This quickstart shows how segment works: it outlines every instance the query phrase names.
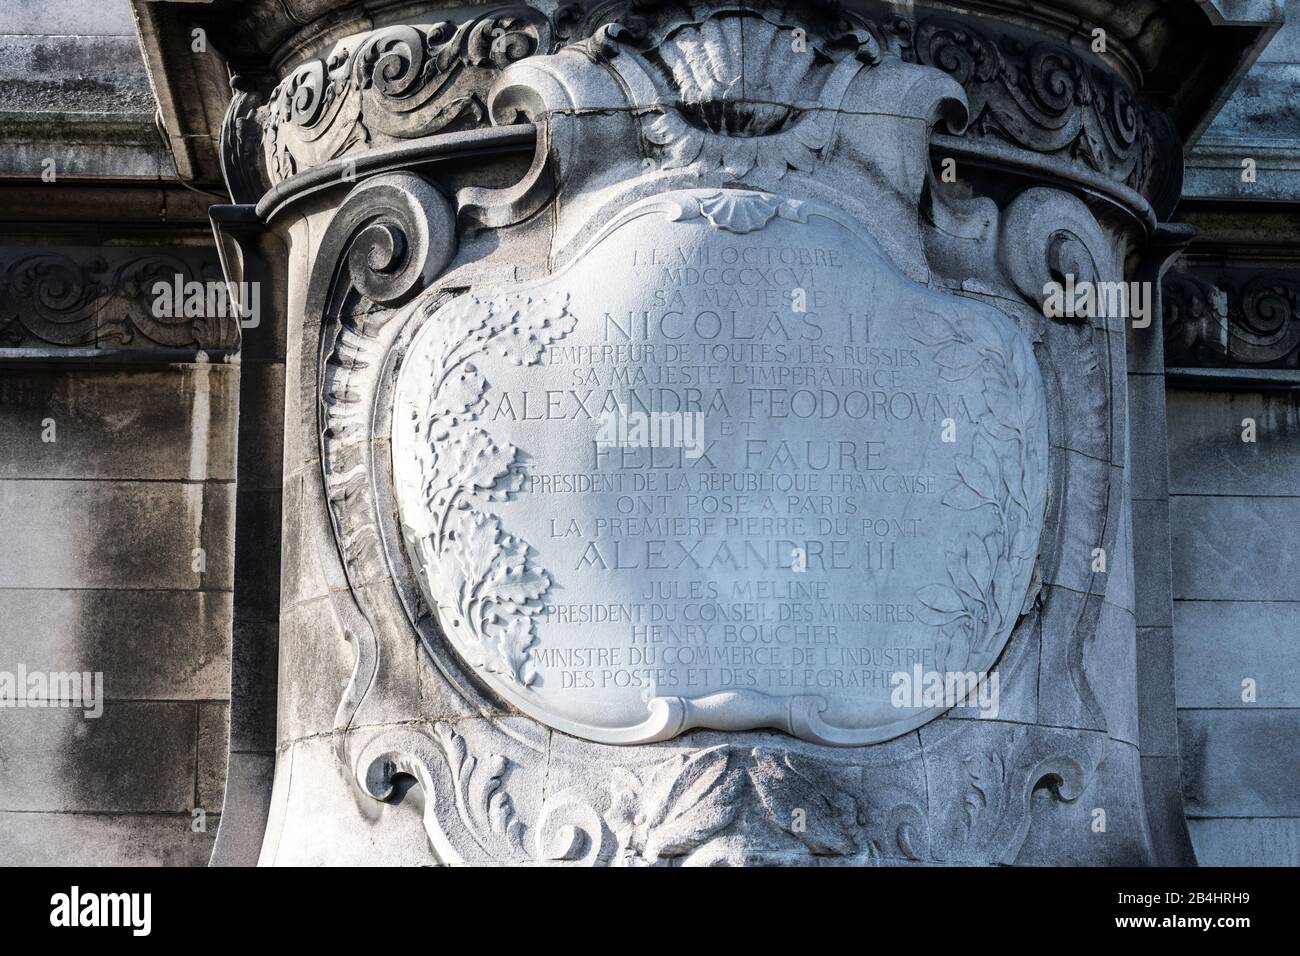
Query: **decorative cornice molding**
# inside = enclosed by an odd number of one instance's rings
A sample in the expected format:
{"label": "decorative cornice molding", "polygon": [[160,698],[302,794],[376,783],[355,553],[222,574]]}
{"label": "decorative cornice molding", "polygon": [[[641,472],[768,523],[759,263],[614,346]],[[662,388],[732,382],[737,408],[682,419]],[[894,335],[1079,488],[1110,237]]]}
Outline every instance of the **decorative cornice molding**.
{"label": "decorative cornice molding", "polygon": [[272,185],[329,159],[440,132],[452,132],[491,125],[486,108],[487,92],[502,68],[519,59],[552,49],[550,20],[534,8],[519,4],[494,10],[458,25],[445,21],[429,25],[393,26],[362,34],[340,44],[326,60],[313,59],[298,67],[273,89],[258,114],[266,170]]}
{"label": "decorative cornice molding", "polygon": [[[871,17],[829,4],[690,1],[671,5],[652,0],[607,0],[595,4],[563,3],[550,18],[525,3],[493,9],[465,22],[386,27],[341,41],[326,59],[306,60],[276,86],[256,112],[257,130],[250,130],[251,94],[236,94],[222,139],[231,187],[251,196],[250,180],[266,188],[323,163],[420,137],[490,126],[489,90],[505,66],[569,47],[598,60],[614,58],[624,48],[645,63],[674,115],[707,134],[758,140],[781,135],[792,115],[815,106],[833,64],[848,54],[872,63],[888,55],[943,71],[964,86],[973,118],[963,137],[977,147],[983,143],[1053,160],[1066,175],[1073,169],[1107,177],[1149,198],[1159,214],[1169,211],[1181,188],[1182,154],[1176,131],[1164,115],[1140,105],[1136,93],[1118,73],[1100,59],[1060,41],[987,18],[937,15]],[[806,70],[791,71],[789,51],[720,42],[719,75],[696,75],[672,54],[677,34],[740,16],[785,29],[770,29],[772,43],[787,43],[796,24],[807,44]],[[250,178],[249,164],[262,167]]]}
{"label": "decorative cornice molding", "polygon": [[227,353],[237,350],[240,338],[239,319],[233,316],[201,315],[166,317],[155,314],[153,287],[156,282],[222,282],[221,269],[213,253],[169,253],[139,249],[88,249],[84,250],[0,247],[0,348],[6,349],[147,350],[191,349]]}
{"label": "decorative cornice molding", "polygon": [[1170,273],[1165,277],[1162,294],[1166,366],[1172,368],[1300,369],[1300,270],[1233,267],[1220,269],[1192,268]]}
{"label": "decorative cornice molding", "polygon": [[961,83],[969,99],[971,120],[964,135],[968,141],[999,140],[1024,150],[1079,164],[1121,183],[1147,197],[1160,212],[1169,212],[1181,189],[1181,144],[1169,121],[1160,113],[1141,106],[1133,89],[1103,62],[1072,47],[988,20],[935,16],[922,18],[914,24],[899,20],[898,29],[907,31],[900,54],[907,60],[939,68]]}

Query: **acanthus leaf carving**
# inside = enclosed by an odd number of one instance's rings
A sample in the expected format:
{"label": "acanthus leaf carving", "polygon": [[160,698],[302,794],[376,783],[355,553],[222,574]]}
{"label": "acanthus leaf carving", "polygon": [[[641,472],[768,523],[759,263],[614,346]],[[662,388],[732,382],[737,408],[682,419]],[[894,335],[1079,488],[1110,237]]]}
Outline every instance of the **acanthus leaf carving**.
{"label": "acanthus leaf carving", "polygon": [[622,861],[654,862],[685,856],[702,845],[732,822],[738,810],[738,792],[743,784],[743,775],[732,766],[732,747],[719,745],[690,755],[680,754],[655,766],[641,777],[621,767],[615,769],[610,785],[613,797],[607,820],[618,841]]}
{"label": "acanthus leaf carving", "polygon": [[[389,26],[342,41],[328,57],[305,62],[276,86],[259,112],[267,171],[273,184],[324,161],[416,137],[489,126],[488,91],[505,66],[570,46],[617,72],[626,72],[620,50],[646,65],[646,89],[630,91],[643,114],[645,136],[664,169],[704,163],[739,177],[756,166],[779,178],[786,168],[809,170],[827,143],[836,107],[835,68],[847,58],[870,68],[888,54],[941,71],[961,83],[972,106],[967,141],[990,140],[1057,160],[1062,170],[1077,164],[1148,196],[1161,212],[1171,204],[1182,175],[1177,133],[1163,114],[1144,108],[1123,78],[1101,61],[1068,45],[985,19],[958,16],[872,17],[827,5],[691,3],[680,9],[625,2],[563,5],[549,18],[526,3],[501,7],[463,22]],[[791,36],[796,26],[808,52],[795,54]]]}
{"label": "acanthus leaf carving", "polygon": [[827,768],[790,752],[757,748],[751,754],[753,762],[748,774],[759,800],[773,822],[779,824],[817,857],[847,857],[855,854],[862,839],[866,819],[862,800],[843,786]]}
{"label": "acanthus leaf carving", "polygon": [[1067,804],[1077,799],[1092,781],[1102,760],[1102,735],[1092,734],[1039,736],[1017,729],[1009,746],[966,754],[960,760],[963,777],[963,798],[960,812],[961,834],[953,844],[960,857],[983,862],[1009,864],[1014,861],[1034,821],[1030,805],[1034,792],[1048,782],[1053,799]]}
{"label": "acanthus leaf carving", "polygon": [[533,7],[519,4],[486,12],[458,25],[446,21],[430,25],[387,27],[347,39],[325,59],[313,59],[296,68],[271,91],[264,106],[258,110],[267,170],[274,185],[305,169],[360,150],[442,132],[476,128],[487,124],[486,94],[496,76],[507,64],[539,52],[550,52],[551,32],[547,18]]}
{"label": "acanthus leaf carving", "polygon": [[1131,89],[1109,68],[1062,44],[1017,33],[1001,25],[966,18],[923,17],[913,24],[904,58],[945,70],[963,85],[970,101],[972,119],[966,135],[973,140],[992,135],[1010,144],[1037,153],[1059,156],[1069,162],[1077,161],[1140,192],[1156,187],[1157,166],[1153,139],[1170,132],[1161,124],[1151,124]]}

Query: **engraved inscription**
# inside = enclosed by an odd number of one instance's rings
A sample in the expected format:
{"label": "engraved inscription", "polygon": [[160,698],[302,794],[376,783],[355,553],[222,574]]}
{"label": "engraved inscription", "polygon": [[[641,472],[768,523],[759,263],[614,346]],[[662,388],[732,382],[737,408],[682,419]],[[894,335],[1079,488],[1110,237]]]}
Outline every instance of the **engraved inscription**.
{"label": "engraved inscription", "polygon": [[1005,316],[988,307],[928,290],[902,275],[861,228],[828,208],[749,192],[699,190],[658,196],[626,210],[564,271],[534,287],[467,292],[425,319],[399,380],[393,454],[404,535],[427,597],[452,647],[514,705],[562,730],[613,743],[660,739],[699,725],[731,730],[765,725],[826,743],[861,744],[893,737],[937,715],[937,708],[899,708],[890,701],[891,677],[903,671],[987,670],[1005,645],[1025,603],[1042,529],[1046,473],[1046,426],[1042,386],[1030,345]]}

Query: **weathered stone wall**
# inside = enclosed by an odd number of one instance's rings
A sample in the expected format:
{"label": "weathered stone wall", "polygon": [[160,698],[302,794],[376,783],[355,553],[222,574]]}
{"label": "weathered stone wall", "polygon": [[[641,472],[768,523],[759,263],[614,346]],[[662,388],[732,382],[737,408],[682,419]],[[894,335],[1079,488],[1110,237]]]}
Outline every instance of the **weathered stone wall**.
{"label": "weathered stone wall", "polygon": [[[224,789],[231,605],[230,562],[237,368],[228,364],[134,368],[5,367],[0,372],[0,527],[5,528],[0,557],[0,671],[103,672],[103,716],[87,718],[79,708],[0,708],[0,858],[34,864],[205,864],[215,835]],[[206,831],[195,832],[193,809],[207,811]]]}
{"label": "weathered stone wall", "polygon": [[172,160],[154,125],[155,102],[140,51],[128,0],[71,0],[55,4],[36,0],[8,0],[0,17],[0,174],[17,177],[38,177],[49,168],[59,178],[86,177],[170,178],[176,174]]}
{"label": "weathered stone wall", "polygon": [[[1295,90],[1300,73],[1300,2],[1286,0],[1286,21],[1190,153],[1180,217],[1199,231],[1166,284],[1166,361],[1171,382],[1167,402],[1171,609],[1174,685],[1188,830],[1200,865],[1300,865],[1300,768],[1295,757],[1300,721],[1300,556],[1295,539],[1300,519],[1300,417],[1296,400],[1300,383],[1300,222],[1293,205],[1300,197],[1300,121]],[[1254,700],[1245,695],[1247,679],[1257,685]],[[1254,441],[1244,440],[1248,420],[1255,425]]]}
{"label": "weathered stone wall", "polygon": [[77,0],[65,3],[13,0],[0,16],[0,531],[0,672],[14,677],[66,672],[102,673],[102,716],[88,718],[80,707],[31,707],[40,683],[18,688],[23,706],[0,706],[0,860],[33,864],[206,864],[224,805],[231,658],[235,438],[241,373],[229,360],[238,335],[226,321],[160,319],[152,309],[151,283],[161,278],[209,279],[220,274],[205,216],[210,196],[161,181],[175,176],[168,148],[153,125],[156,106],[127,0]]}
{"label": "weathered stone wall", "polygon": [[[1189,829],[1201,865],[1300,865],[1300,796],[1294,754],[1300,728],[1300,552],[1294,533],[1300,522],[1300,412],[1294,392],[1240,392],[1172,389],[1168,398],[1176,688]],[[1257,443],[1242,441],[1243,419],[1257,422]],[[1256,682],[1259,694],[1254,702],[1242,700],[1245,679]]]}

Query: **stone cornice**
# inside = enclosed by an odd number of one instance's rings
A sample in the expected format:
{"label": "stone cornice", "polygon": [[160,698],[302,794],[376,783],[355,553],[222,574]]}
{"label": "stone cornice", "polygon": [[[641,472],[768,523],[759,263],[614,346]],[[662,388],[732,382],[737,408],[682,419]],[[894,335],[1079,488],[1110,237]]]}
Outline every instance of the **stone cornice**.
{"label": "stone cornice", "polygon": [[[292,17],[278,0],[205,0],[186,2],[135,0],[147,60],[171,139],[182,147],[181,177],[203,179],[217,164],[215,144],[217,122],[211,109],[218,73],[227,69],[245,78],[243,89],[259,88],[261,95],[311,59],[326,62],[337,45],[361,34],[395,25],[473,20],[497,5],[456,6],[448,3],[371,0],[363,5],[342,0],[304,0],[294,4]],[[1164,109],[1183,138],[1200,131],[1281,20],[1272,0],[1232,4],[1230,18],[1211,0],[1144,0],[1131,4],[1076,0],[1028,3],[1021,0],[970,0],[959,7],[1005,26],[1019,25],[1091,57],[1091,30],[1105,29],[1109,45],[1099,60],[1115,72],[1143,105]],[[573,21],[610,3],[560,3],[536,3],[554,19]],[[214,53],[200,64],[188,51],[191,27],[205,29]],[[872,17],[889,17],[892,6],[863,0],[847,0],[842,6],[851,12],[873,10]],[[936,1],[918,12],[918,16],[943,15],[959,5]],[[635,7],[655,6],[637,1]]]}
{"label": "stone cornice", "polygon": [[1300,254],[1300,217],[1288,208],[1252,202],[1193,200],[1179,206],[1179,218],[1197,231],[1197,236],[1163,277],[1162,302],[1165,337],[1165,362],[1170,374],[1192,387],[1297,387],[1300,383],[1300,270],[1294,266]]}
{"label": "stone cornice", "polygon": [[0,360],[32,359],[44,355],[61,360],[80,357],[107,358],[126,356],[172,362],[204,352],[213,360],[233,353],[239,348],[239,319],[218,315],[160,315],[155,308],[154,284],[160,282],[223,283],[218,262],[211,251],[200,249],[160,249],[156,247],[0,246]]}
{"label": "stone cornice", "polygon": [[[322,164],[423,137],[490,126],[489,91],[500,71],[513,62],[576,44],[599,42],[592,55],[615,55],[621,45],[663,69],[656,47],[673,25],[736,12],[806,28],[813,62],[829,63],[845,54],[847,37],[866,38],[877,52],[943,70],[963,85],[972,109],[963,155],[986,153],[997,166],[1020,153],[1033,176],[1046,164],[1053,176],[1091,190],[1099,181],[1144,219],[1147,201],[1161,214],[1171,209],[1181,186],[1180,145],[1166,116],[1144,106],[1121,72],[1084,48],[987,19],[924,12],[911,18],[885,13],[869,16],[834,8],[767,3],[696,4],[657,18],[655,4],[609,0],[586,11],[569,3],[548,17],[521,3],[486,9],[468,21],[389,26],[340,41],[324,57],[303,62],[264,96],[242,88],[235,94],[223,137],[224,165],[232,192],[240,201],[253,202],[268,188]],[[788,114],[816,98],[817,76],[810,72],[804,83],[790,83],[748,99]],[[741,101],[730,90],[710,108],[708,90],[663,90],[668,110],[732,108]]]}

